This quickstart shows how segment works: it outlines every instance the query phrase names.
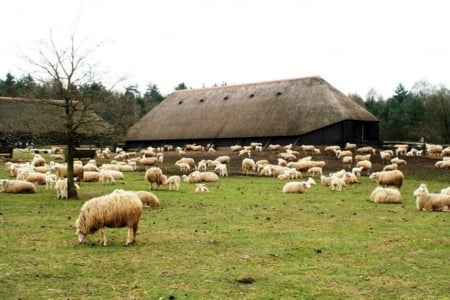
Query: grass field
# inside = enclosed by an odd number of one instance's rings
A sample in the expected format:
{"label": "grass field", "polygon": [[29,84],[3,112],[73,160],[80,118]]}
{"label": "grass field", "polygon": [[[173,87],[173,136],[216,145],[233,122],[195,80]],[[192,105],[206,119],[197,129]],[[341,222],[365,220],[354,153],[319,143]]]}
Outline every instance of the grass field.
{"label": "grass field", "polygon": [[[182,183],[180,191],[154,190],[162,205],[157,209],[144,209],[135,245],[125,246],[126,229],[106,229],[109,245],[104,247],[99,244],[100,234],[88,235],[88,244],[79,244],[75,234],[74,223],[83,202],[89,198],[107,193],[117,188],[132,190],[148,190],[143,171],[126,173],[124,181],[112,186],[95,183],[82,183],[79,200],[57,200],[55,191],[39,186],[36,195],[0,193],[0,299],[449,299],[450,269],[447,264],[450,248],[449,213],[416,212],[412,191],[424,181],[434,193],[450,185],[450,171],[435,169],[433,159],[419,158],[409,160],[404,170],[406,179],[402,188],[403,204],[376,204],[366,201],[376,184],[366,176],[361,178],[361,184],[345,187],[342,192],[333,192],[318,183],[304,194],[281,194],[281,187],[287,182],[272,178],[239,175],[239,157],[233,156],[230,176],[208,185],[211,194],[194,194],[195,184]],[[168,173],[176,173],[173,164],[178,157],[167,155],[161,168]],[[327,171],[336,171],[341,168],[334,157],[322,156],[327,162]],[[0,178],[10,178],[4,167],[0,164]],[[208,154],[194,154],[197,161]],[[376,161],[373,169],[380,169],[381,165]]]}

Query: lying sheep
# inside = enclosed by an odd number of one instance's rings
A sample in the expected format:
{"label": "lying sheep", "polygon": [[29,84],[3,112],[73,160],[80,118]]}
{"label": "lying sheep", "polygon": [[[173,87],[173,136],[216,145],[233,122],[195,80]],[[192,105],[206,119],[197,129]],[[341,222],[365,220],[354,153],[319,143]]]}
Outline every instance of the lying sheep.
{"label": "lying sheep", "polygon": [[305,193],[307,189],[309,189],[313,183],[314,185],[315,183],[315,182],[312,178],[308,178],[308,180],[299,182],[300,181],[292,181],[285,184],[282,189],[282,193]]}
{"label": "lying sheep", "polygon": [[0,185],[2,188],[2,192],[9,193],[36,193],[36,187],[33,183],[23,180],[15,180],[1,179],[0,181]]}
{"label": "lying sheep", "polygon": [[146,207],[153,207],[151,208],[159,207],[160,205],[160,201],[156,195],[148,191],[135,191],[136,194],[141,201],[143,206]]}
{"label": "lying sheep", "polygon": [[398,189],[392,188],[376,187],[372,192],[369,198],[371,202],[378,203],[402,203],[402,199],[400,191]]}
{"label": "lying sheep", "polygon": [[199,184],[196,184],[195,192],[198,193],[209,193],[209,189],[203,184],[201,183],[197,183]]}
{"label": "lying sheep", "polygon": [[86,243],[87,235],[94,233],[100,229],[102,237],[102,246],[107,246],[107,241],[105,233],[105,227],[115,228],[128,227],[126,245],[135,243],[138,226],[142,212],[143,205],[136,193],[122,190],[116,190],[107,195],[93,198],[87,201],[82,205],[80,214],[75,223],[76,231],[80,243]]}
{"label": "lying sheep", "polygon": [[83,182],[99,182],[100,178],[100,172],[94,171],[84,171],[83,176]]}
{"label": "lying sheep", "polygon": [[203,172],[195,171],[190,174],[186,176],[187,175],[183,175],[182,177],[185,182],[191,183],[210,182],[215,182],[219,180],[219,178],[217,174],[213,172]]}
{"label": "lying sheep", "polygon": [[369,178],[374,179],[375,179],[378,185],[381,186],[385,187],[390,186],[394,186],[398,188],[401,188],[403,181],[404,177],[403,173],[399,170],[395,170],[391,171],[385,171],[375,172],[371,174]]}
{"label": "lying sheep", "polygon": [[145,179],[149,184],[150,190],[152,190],[154,184],[157,187],[155,188],[159,188],[159,186],[164,184],[163,178],[163,174],[162,170],[158,167],[150,167],[146,172],[144,177]]}
{"label": "lying sheep", "polygon": [[433,193],[429,193],[427,188],[425,184],[422,184],[414,191],[413,196],[416,197],[416,206],[417,210],[422,211],[450,211],[450,195]]}
{"label": "lying sheep", "polygon": [[46,185],[47,179],[45,174],[38,172],[30,171],[32,172],[29,172],[25,175],[24,180],[31,182],[34,184],[39,185]]}

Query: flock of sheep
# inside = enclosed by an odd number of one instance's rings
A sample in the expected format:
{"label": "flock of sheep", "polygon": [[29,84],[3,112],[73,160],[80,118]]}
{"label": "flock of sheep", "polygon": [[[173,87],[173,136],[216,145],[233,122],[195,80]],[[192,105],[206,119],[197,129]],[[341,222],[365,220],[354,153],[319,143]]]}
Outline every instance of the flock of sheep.
{"label": "flock of sheep", "polygon": [[[437,168],[450,169],[450,148],[437,145],[429,145],[423,150],[410,149],[407,145],[396,145],[393,150],[378,150],[372,147],[358,147],[354,144],[347,143],[345,147],[329,146],[320,149],[312,145],[302,145],[295,148],[291,145],[270,145],[264,150],[261,143],[252,143],[248,146],[235,145],[230,147],[231,156],[223,155],[212,160],[202,159],[197,162],[189,155],[194,150],[199,157],[203,151],[216,152],[212,145],[205,147],[192,145],[181,148],[164,147],[160,149],[148,148],[138,152],[126,152],[120,149],[114,152],[107,148],[97,153],[98,158],[111,159],[110,163],[105,163],[98,167],[95,158],[84,164],[80,161],[74,163],[74,174],[77,178],[76,189],[79,190],[82,182],[97,182],[101,184],[113,184],[125,178],[124,172],[133,172],[140,168],[145,170],[144,180],[149,184],[149,190],[159,189],[165,185],[170,190],[178,191],[182,182],[195,184],[194,193],[209,193],[206,183],[219,181],[221,177],[228,177],[231,160],[240,160],[241,175],[273,177],[282,180],[287,180],[282,189],[281,193],[304,193],[319,180],[321,185],[329,187],[333,191],[340,191],[348,185],[359,183],[359,177],[365,175],[376,181],[377,186],[369,196],[369,200],[375,203],[402,203],[401,189],[404,179],[404,173],[399,169],[406,164],[409,156],[427,155],[442,158],[434,164]],[[128,227],[128,234],[126,244],[134,243],[140,217],[144,206],[158,207],[160,202],[157,196],[149,191],[128,191],[116,189],[112,193],[88,200],[82,205],[79,217],[75,223],[80,243],[85,243],[87,235],[100,230],[102,235],[102,244],[106,246],[107,240],[104,231],[104,227]],[[37,193],[36,185],[45,185],[47,189],[56,189],[56,198],[67,199],[67,165],[53,160],[48,163],[40,154],[34,154],[33,159],[25,163],[6,162],[5,166],[13,179],[0,179],[1,191],[8,193]],[[417,210],[422,211],[450,211],[450,187],[443,188],[441,193],[430,193],[424,182],[414,192]],[[166,150],[177,151],[180,157],[174,164],[177,174],[164,173],[161,166],[164,160],[164,154]],[[313,159],[323,151],[331,159],[342,162],[342,169],[325,175],[323,169],[327,165],[326,161]],[[268,159],[253,160],[255,152],[270,152],[277,157],[276,162],[270,163]],[[385,165],[383,170],[373,171],[371,161],[377,154]]]}

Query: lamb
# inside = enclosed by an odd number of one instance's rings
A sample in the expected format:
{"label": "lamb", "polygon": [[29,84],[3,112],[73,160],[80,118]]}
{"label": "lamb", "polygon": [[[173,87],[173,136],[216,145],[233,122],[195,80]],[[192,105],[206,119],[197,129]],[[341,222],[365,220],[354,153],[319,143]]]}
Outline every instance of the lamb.
{"label": "lamb", "polygon": [[115,177],[112,172],[119,172],[121,171],[111,170],[101,170],[99,173],[99,175],[98,182],[104,184],[109,184],[107,183],[115,184]]}
{"label": "lamb", "polygon": [[350,168],[352,167],[353,157],[351,156],[346,156],[342,157],[343,168],[351,169]]}
{"label": "lamb", "polygon": [[145,207],[153,207],[151,208],[159,207],[160,205],[160,201],[156,195],[148,191],[135,191],[136,194],[141,201],[144,208]]}
{"label": "lamb", "polygon": [[143,204],[135,192],[120,190],[116,190],[107,195],[93,198],[87,201],[82,205],[80,214],[75,223],[78,239],[80,243],[85,243],[87,239],[87,235],[94,233],[100,229],[102,237],[101,242],[103,246],[107,246],[107,239],[105,233],[105,227],[115,228],[128,227],[126,245],[135,243],[138,226],[142,212]]}
{"label": "lamb", "polygon": [[360,178],[361,174],[361,173],[363,169],[362,167],[355,167],[353,168],[352,169],[352,174],[356,175],[354,176],[359,176]]}
{"label": "lamb", "polygon": [[[63,178],[61,177],[57,179],[55,183],[56,195],[58,199],[68,199],[68,189],[67,178]],[[77,184],[75,184],[75,188],[77,195],[80,188],[81,187]]]}
{"label": "lamb", "polygon": [[36,187],[33,183],[23,180],[15,180],[1,179],[0,181],[0,185],[2,188],[2,192],[9,193],[36,193]]}
{"label": "lamb", "polygon": [[402,199],[400,191],[398,189],[392,188],[376,187],[372,192],[369,198],[371,202],[378,203],[402,203]]}
{"label": "lamb", "polygon": [[158,167],[150,167],[146,172],[144,177],[147,182],[149,183],[150,189],[151,191],[154,183],[157,189],[159,186],[164,184],[162,174],[163,176],[163,174],[162,170]]}
{"label": "lamb", "polygon": [[190,165],[188,163],[184,162],[179,162],[175,165],[177,165],[181,172],[189,172],[191,169]]}
{"label": "lamb", "polygon": [[450,195],[450,187],[446,187],[448,188],[445,188],[441,190],[441,194]]}
{"label": "lamb", "polygon": [[[322,167],[312,167],[307,170],[307,176],[315,177],[315,176],[319,177],[322,176]],[[295,168],[294,170],[296,171]]]}
{"label": "lamb", "polygon": [[232,159],[228,156],[220,156],[216,158],[215,161],[217,161],[223,164],[229,164],[231,160]]}
{"label": "lamb", "polygon": [[46,179],[46,190],[50,188],[54,188],[57,178],[56,174],[52,174],[49,170],[45,175]]}
{"label": "lamb", "polygon": [[197,169],[202,172],[207,170],[207,164],[206,160],[202,159],[204,160],[200,160],[198,163]]}
{"label": "lamb", "polygon": [[227,165],[228,164],[221,163],[217,164],[215,168],[215,172],[218,172],[220,177],[221,176],[224,177],[224,176],[228,176],[228,172]]}
{"label": "lamb", "polygon": [[201,183],[197,183],[199,184],[196,184],[195,192],[198,193],[209,193],[209,189],[203,184]]}
{"label": "lamb", "polygon": [[[173,188],[173,189],[178,191],[180,187],[181,177],[177,175],[173,175],[169,177],[164,179],[164,185],[169,185],[169,190],[172,190],[172,186]],[[163,176],[165,177],[164,174]]]}
{"label": "lamb", "polygon": [[450,195],[441,194],[433,193],[429,193],[427,188],[425,184],[422,184],[414,191],[413,196],[416,197],[416,206],[417,210],[422,211],[450,211]]}
{"label": "lamb", "polygon": [[253,159],[249,158],[244,158],[246,159],[243,159],[241,164],[244,175],[248,175],[250,172],[254,172],[255,170],[255,163]]}
{"label": "lamb", "polygon": [[333,191],[341,191],[343,186],[346,186],[345,181],[343,178],[337,177],[331,177],[330,184],[330,189]]}
{"label": "lamb", "polygon": [[385,171],[375,172],[371,174],[369,178],[374,179],[375,179],[378,185],[383,187],[390,186],[394,186],[398,188],[401,188],[403,182],[404,176],[404,174],[399,170],[394,170],[392,171]]}
{"label": "lamb", "polygon": [[292,181],[285,184],[282,189],[282,193],[305,193],[307,189],[311,188],[311,184],[315,184],[315,181],[311,178],[309,178],[306,182],[304,181],[298,182],[300,181]]}

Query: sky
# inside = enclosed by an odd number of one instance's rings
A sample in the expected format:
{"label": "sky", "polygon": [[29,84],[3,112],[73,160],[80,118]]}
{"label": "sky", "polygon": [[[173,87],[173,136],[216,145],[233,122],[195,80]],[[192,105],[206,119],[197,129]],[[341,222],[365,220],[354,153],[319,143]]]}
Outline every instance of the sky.
{"label": "sky", "polygon": [[156,84],[163,95],[171,93],[178,84],[184,83],[191,88],[201,88],[225,83],[229,85],[315,76],[319,76],[345,94],[357,94],[364,98],[371,89],[386,99],[393,95],[397,86],[401,84],[409,91],[417,82],[426,81],[433,85],[450,87],[450,1],[445,0],[273,0],[26,0],[1,1],[2,22],[0,50],[0,80],[9,72],[18,78],[32,72],[32,66],[26,64],[22,56],[34,53],[40,41],[53,37],[61,47],[66,47],[68,37],[75,32],[77,37],[83,38],[93,45],[101,44],[92,59],[102,75],[101,80],[106,86],[124,78],[115,88],[124,90],[126,86],[137,85],[142,93],[151,84]]}

